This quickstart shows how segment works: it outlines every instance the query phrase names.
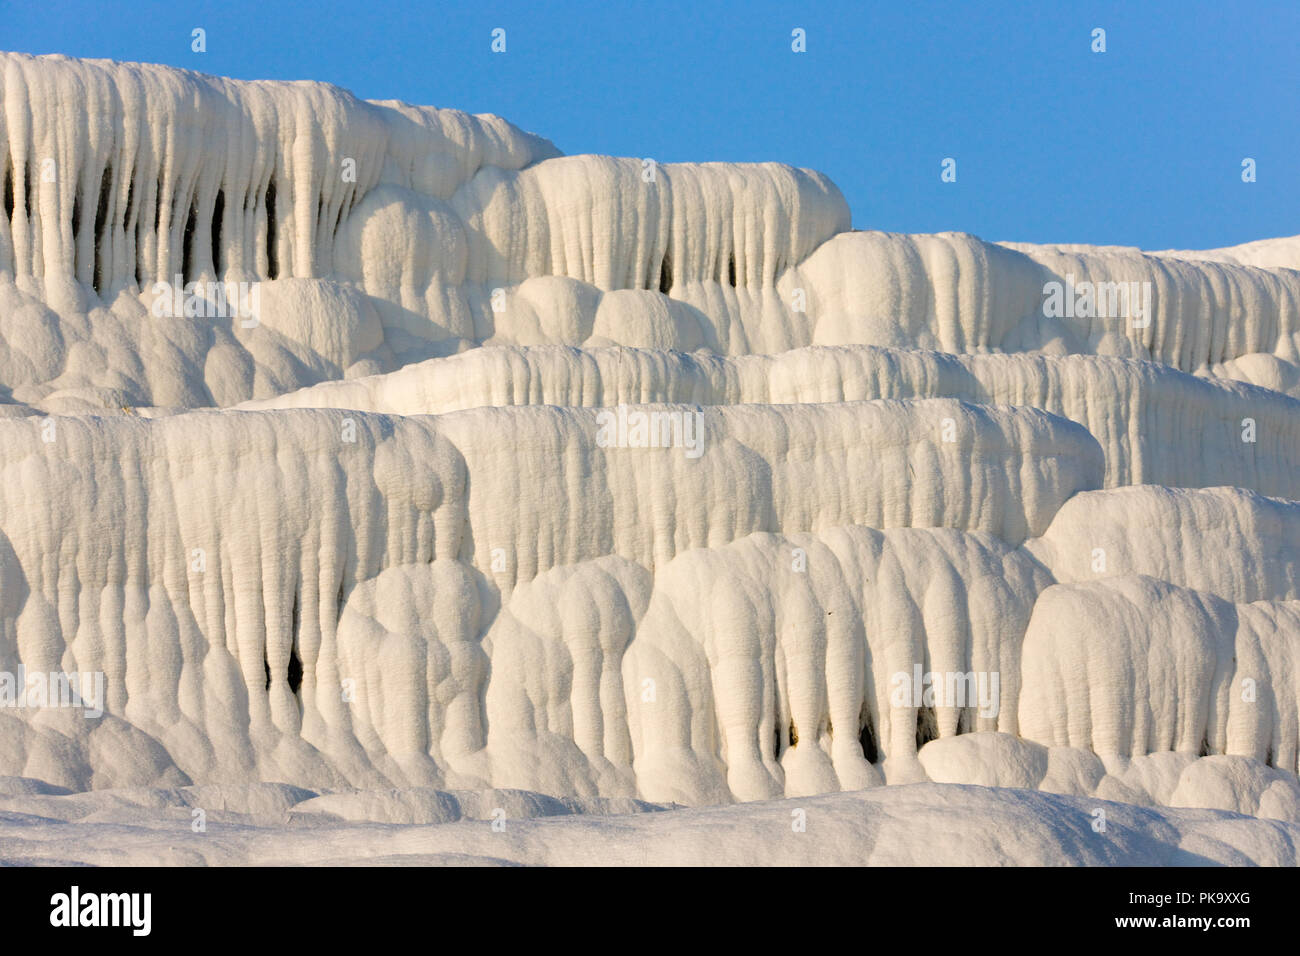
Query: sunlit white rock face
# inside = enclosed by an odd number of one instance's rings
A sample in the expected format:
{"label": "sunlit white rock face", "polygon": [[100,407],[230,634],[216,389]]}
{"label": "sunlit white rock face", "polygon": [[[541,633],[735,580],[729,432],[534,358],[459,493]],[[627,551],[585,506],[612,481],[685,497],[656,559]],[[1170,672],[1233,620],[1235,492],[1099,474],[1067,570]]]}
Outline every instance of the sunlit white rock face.
{"label": "sunlit white rock face", "polygon": [[[1202,253],[991,243],[960,233],[912,236],[853,231],[844,198],[824,175],[781,165],[675,164],[560,154],[547,142],[494,117],[357,99],[325,84],[242,83],[159,67],[0,54],[0,672],[103,676],[98,718],[77,707],[0,707],[0,774],[72,790],[280,783],[317,791],[408,788],[413,797],[321,798],[347,821],[424,822],[437,792],[513,788],[593,803],[610,797],[702,806],[926,782],[1050,791],[1087,816],[1087,800],[1217,809],[1300,824],[1300,242],[1292,237]],[[1284,826],[1214,859],[1294,860],[1296,840]]]}

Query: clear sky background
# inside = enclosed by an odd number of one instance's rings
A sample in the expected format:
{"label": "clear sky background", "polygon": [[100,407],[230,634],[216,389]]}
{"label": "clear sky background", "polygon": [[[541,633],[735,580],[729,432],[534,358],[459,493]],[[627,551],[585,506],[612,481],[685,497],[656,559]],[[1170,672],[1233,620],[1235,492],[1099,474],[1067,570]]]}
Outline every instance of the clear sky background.
{"label": "clear sky background", "polygon": [[[360,96],[496,113],[551,140],[566,154],[601,153],[680,161],[780,161],[828,173],[848,198],[857,228],[910,232],[968,231],[993,240],[1111,243],[1156,248],[1204,248],[1300,232],[1300,0],[1218,3],[1171,0],[983,2],[911,0],[839,2],[664,0],[621,2],[366,2],[362,0],[243,0],[112,3],[98,0],[0,0],[0,50],[164,63],[238,78],[315,79],[339,84]],[[490,31],[507,29],[507,53],[490,52]],[[207,53],[190,52],[192,28],[207,30]],[[957,159],[957,183],[939,181],[944,157]],[[791,29],[807,33],[807,53],[791,52]],[[1241,161],[1256,159],[1257,182],[1241,182]],[[1106,53],[1091,52],[1093,28],[1106,29]]]}

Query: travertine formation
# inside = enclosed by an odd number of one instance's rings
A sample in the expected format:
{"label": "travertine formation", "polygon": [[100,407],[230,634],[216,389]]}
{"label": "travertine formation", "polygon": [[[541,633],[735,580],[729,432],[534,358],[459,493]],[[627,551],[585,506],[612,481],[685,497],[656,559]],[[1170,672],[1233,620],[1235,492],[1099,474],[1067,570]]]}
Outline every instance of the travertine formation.
{"label": "travertine formation", "polygon": [[72,789],[277,782],[312,788],[515,788],[573,798],[730,803],[924,781],[1035,789],[1082,797],[1300,819],[1300,241],[1280,238],[1207,253],[989,243],[965,234],[905,235],[851,231],[848,207],[826,176],[780,165],[678,164],[560,154],[496,117],[360,100],[325,84],[243,83],[158,67],[0,54],[0,672],[102,675],[102,717],[77,707],[0,707],[0,773]]}

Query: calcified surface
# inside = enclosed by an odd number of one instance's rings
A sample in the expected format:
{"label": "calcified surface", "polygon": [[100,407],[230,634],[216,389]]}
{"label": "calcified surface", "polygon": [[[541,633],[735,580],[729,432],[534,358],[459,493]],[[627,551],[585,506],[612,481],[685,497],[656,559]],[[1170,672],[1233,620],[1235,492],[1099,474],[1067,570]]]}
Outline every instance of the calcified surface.
{"label": "calcified surface", "polygon": [[[0,858],[146,862],[134,849],[209,809],[229,832],[191,835],[170,862],[377,860],[571,862],[609,858],[609,833],[635,830],[647,862],[1296,862],[1300,805],[1300,239],[1275,239],[1205,253],[991,243],[959,233],[911,236],[849,230],[849,209],[826,176],[781,165],[673,164],[571,156],[497,118],[357,98],[321,83],[242,83],[159,67],[0,54],[0,672],[103,674],[102,717],[74,708],[0,707]],[[1047,307],[1051,285],[1146,289],[1141,315]],[[215,282],[257,290],[249,313],[167,312],[189,290],[211,299]],[[972,695],[911,695],[926,672]],[[969,850],[940,856],[932,844],[958,825]],[[331,851],[293,829],[327,829]],[[518,823],[482,836],[497,810]]]}

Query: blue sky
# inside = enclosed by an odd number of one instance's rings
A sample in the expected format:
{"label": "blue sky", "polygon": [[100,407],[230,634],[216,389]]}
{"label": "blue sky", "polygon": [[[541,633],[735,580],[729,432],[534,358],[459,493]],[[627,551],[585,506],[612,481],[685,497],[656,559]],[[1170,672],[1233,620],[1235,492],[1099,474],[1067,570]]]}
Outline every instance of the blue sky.
{"label": "blue sky", "polygon": [[[326,0],[107,3],[96,0],[0,0],[0,49],[165,63],[239,78],[317,79],[336,83],[365,98],[388,98],[497,114],[551,139],[567,154],[592,152],[680,161],[779,161],[826,171],[846,194],[858,228],[911,232],[968,231],[993,240],[1084,242],[1196,249],[1300,232],[1300,54],[1300,2],[961,2],[676,2],[337,2]],[[489,35],[495,26],[507,29],[507,53],[492,54]],[[190,52],[190,30],[207,30],[207,53]],[[957,182],[939,181],[943,158],[957,159]],[[807,53],[791,52],[791,29],[806,30]],[[1091,31],[1106,29],[1106,53],[1091,52]],[[1256,160],[1257,182],[1240,181],[1244,157]]]}

